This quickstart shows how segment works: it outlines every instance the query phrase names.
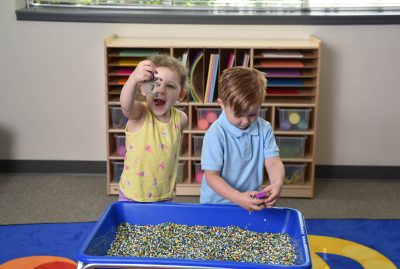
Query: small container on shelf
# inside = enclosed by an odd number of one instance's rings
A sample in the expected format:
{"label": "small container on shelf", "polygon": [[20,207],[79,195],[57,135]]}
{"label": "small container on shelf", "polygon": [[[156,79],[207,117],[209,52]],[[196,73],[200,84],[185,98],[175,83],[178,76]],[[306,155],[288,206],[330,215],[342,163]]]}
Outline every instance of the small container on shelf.
{"label": "small container on shelf", "polygon": [[183,144],[181,141],[180,146],[179,155],[180,157],[183,156],[184,152],[183,151]]}
{"label": "small container on shelf", "polygon": [[202,135],[193,135],[193,150],[194,156],[201,156],[202,148],[203,144],[203,140],[204,136]]}
{"label": "small container on shelf", "polygon": [[276,141],[280,151],[280,156],[283,157],[294,157],[299,158],[304,157],[305,145],[305,144],[307,137],[288,137],[276,136]]}
{"label": "small container on shelf", "polygon": [[124,161],[112,161],[113,169],[113,181],[115,182],[119,182],[123,171],[124,165]]}
{"label": "small container on shelf", "polygon": [[285,168],[285,176],[284,183],[288,185],[300,185],[304,184],[304,181],[306,164],[290,164],[286,163],[284,164]]}
{"label": "small container on shelf", "polygon": [[120,135],[116,134],[114,135],[115,139],[116,149],[117,155],[121,157],[125,157],[126,152],[125,141],[125,135]]}
{"label": "small container on shelf", "polygon": [[126,125],[128,121],[128,118],[125,117],[122,111],[121,107],[110,107],[111,112],[112,126],[114,128],[125,128]]}
{"label": "small container on shelf", "polygon": [[309,129],[309,117],[311,110],[311,108],[302,109],[294,108],[286,109],[282,108],[278,108],[279,116],[279,128],[286,131],[293,130],[298,130],[303,131]]}
{"label": "small container on shelf", "polygon": [[268,110],[269,109],[265,107],[261,107],[263,108],[260,108],[259,112],[259,116],[258,117],[265,119],[266,119],[266,114]]}
{"label": "small container on shelf", "polygon": [[188,134],[183,134],[180,144],[180,148],[179,155],[181,157],[187,156],[189,155],[188,150]]}
{"label": "small container on shelf", "polygon": [[184,178],[184,170],[185,162],[179,162],[178,165],[178,175],[177,173],[176,183],[182,183]]}
{"label": "small container on shelf", "polygon": [[207,130],[212,123],[218,118],[222,111],[222,109],[220,108],[204,108],[196,107],[197,117],[197,127],[201,130]]}
{"label": "small container on shelf", "polygon": [[195,172],[195,182],[199,184],[201,184],[203,178],[204,172],[201,168],[201,163],[199,162],[194,162]]}

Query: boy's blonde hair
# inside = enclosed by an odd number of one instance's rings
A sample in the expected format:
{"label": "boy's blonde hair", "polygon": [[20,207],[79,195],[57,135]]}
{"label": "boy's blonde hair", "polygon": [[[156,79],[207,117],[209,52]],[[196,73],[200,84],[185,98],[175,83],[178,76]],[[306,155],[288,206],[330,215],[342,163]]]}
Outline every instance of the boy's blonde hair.
{"label": "boy's blonde hair", "polygon": [[165,67],[177,72],[179,74],[180,78],[180,83],[181,89],[186,89],[187,81],[187,70],[185,66],[184,66],[182,62],[173,57],[168,55],[163,54],[161,55],[155,55],[148,58],[150,60],[151,60],[156,67]]}
{"label": "boy's blonde hair", "polygon": [[225,69],[222,74],[219,81],[219,97],[225,106],[229,106],[232,110],[233,114],[238,117],[260,107],[263,102],[264,102],[266,85],[266,79],[264,73],[256,69],[245,67],[232,67],[234,68]]}

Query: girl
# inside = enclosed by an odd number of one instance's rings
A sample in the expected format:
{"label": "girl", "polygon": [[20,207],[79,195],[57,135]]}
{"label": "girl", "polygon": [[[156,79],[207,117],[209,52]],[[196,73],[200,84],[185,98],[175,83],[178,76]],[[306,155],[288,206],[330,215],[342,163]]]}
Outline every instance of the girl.
{"label": "girl", "polygon": [[[179,154],[182,134],[182,130],[187,126],[187,115],[173,106],[186,96],[186,68],[175,58],[165,55],[157,55],[139,63],[126,82],[121,92],[120,99],[122,110],[125,116],[129,118],[125,131],[126,139],[126,153],[123,172],[119,184],[119,201],[134,201],[141,202],[170,201],[174,199]],[[136,93],[138,88],[145,97],[146,102],[136,101]]]}

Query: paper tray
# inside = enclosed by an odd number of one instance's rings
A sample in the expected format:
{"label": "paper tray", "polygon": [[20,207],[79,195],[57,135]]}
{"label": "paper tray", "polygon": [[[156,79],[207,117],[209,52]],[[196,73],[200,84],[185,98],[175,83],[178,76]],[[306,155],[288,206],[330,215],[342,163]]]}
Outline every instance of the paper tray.
{"label": "paper tray", "polygon": [[[120,268],[146,267],[161,268],[258,268],[266,269],[273,268],[311,268],[311,262],[309,248],[304,220],[300,212],[294,209],[286,208],[274,208],[250,213],[236,205],[213,205],[166,203],[149,203],[115,202],[109,206],[100,218],[93,230],[81,248],[78,254],[78,268],[95,268],[99,267]],[[296,264],[292,266],[243,262],[163,258],[124,257],[105,256],[115,236],[118,226],[124,222],[139,225],[154,225],[166,222],[170,222],[179,224],[194,225],[219,226],[223,227],[233,225],[252,231],[275,233],[287,233],[292,240],[297,256]]]}

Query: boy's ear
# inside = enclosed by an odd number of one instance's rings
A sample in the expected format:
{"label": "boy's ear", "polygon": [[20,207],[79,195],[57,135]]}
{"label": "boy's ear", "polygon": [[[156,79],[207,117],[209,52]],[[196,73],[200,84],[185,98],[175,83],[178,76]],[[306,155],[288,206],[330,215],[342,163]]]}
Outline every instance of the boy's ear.
{"label": "boy's ear", "polygon": [[223,110],[224,108],[224,106],[223,101],[219,98],[217,98],[217,102],[220,106]]}

